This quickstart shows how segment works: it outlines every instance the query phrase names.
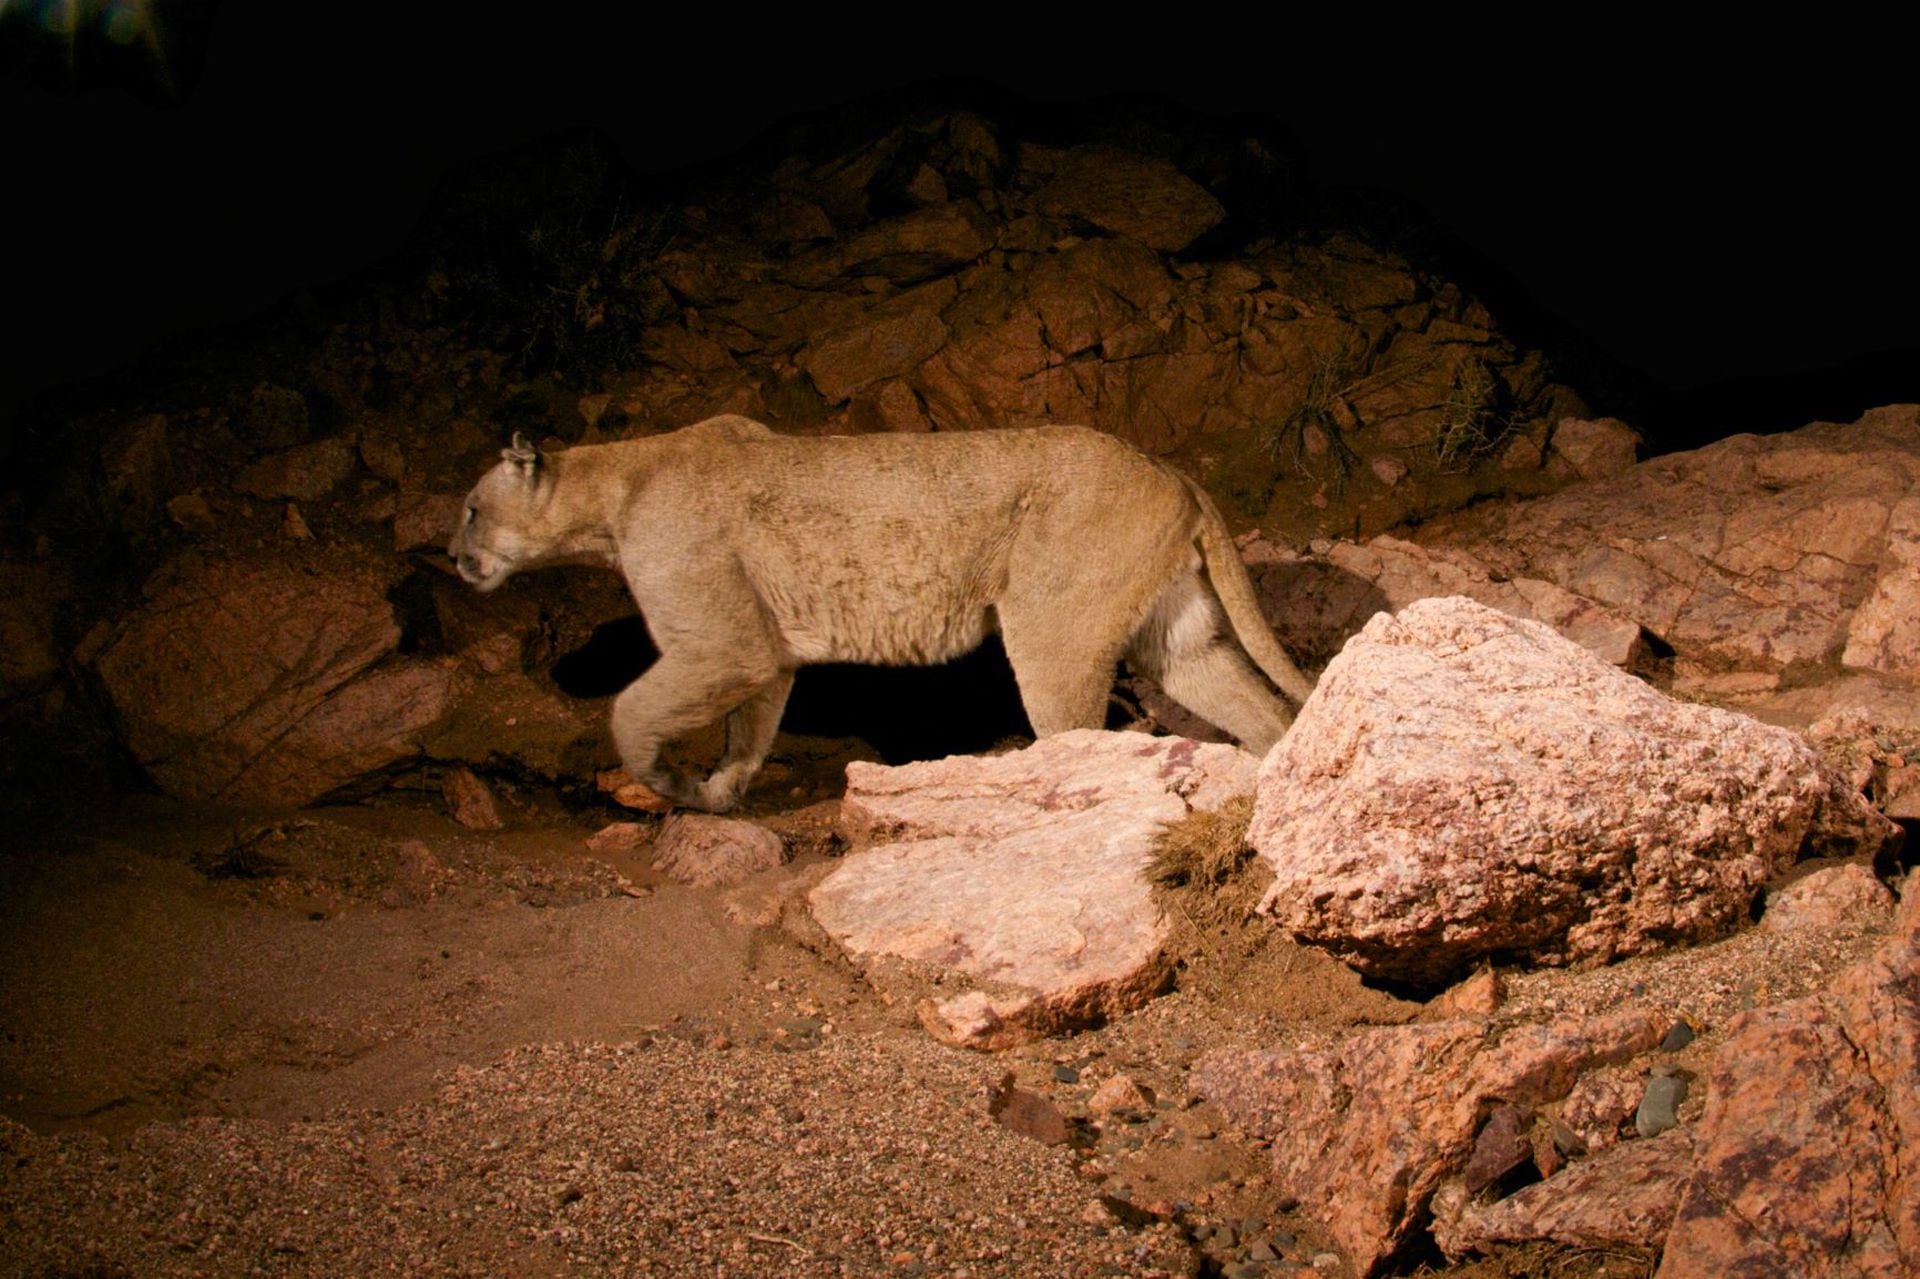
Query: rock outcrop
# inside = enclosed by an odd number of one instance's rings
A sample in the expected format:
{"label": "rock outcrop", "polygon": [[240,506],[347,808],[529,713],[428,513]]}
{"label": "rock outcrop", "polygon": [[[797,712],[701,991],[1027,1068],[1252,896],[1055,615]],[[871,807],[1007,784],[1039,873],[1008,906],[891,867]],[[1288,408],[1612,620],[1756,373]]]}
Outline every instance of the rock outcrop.
{"label": "rock outcrop", "polygon": [[317,552],[298,558],[178,563],[150,584],[145,603],[113,629],[93,660],[131,751],[153,778],[173,794],[238,804],[301,805],[420,754],[421,736],[445,714],[456,695],[456,675],[443,663],[399,656],[401,629],[388,595],[393,576],[385,567],[354,554]]}
{"label": "rock outcrop", "polygon": [[1909,677],[1920,675],[1920,478],[1920,405],[1876,408],[1851,425],[1821,423],[1776,436],[1737,435],[1694,451],[1657,457],[1618,475],[1527,502],[1484,506],[1437,520],[1420,531],[1421,542],[1464,549],[1506,576],[1544,579],[1617,610],[1655,633],[1676,652],[1676,680],[1681,686],[1712,692],[1744,692],[1774,687],[1788,668],[1833,663]]}
{"label": "rock outcrop", "polygon": [[1296,937],[1326,947],[1366,973],[1437,985],[1481,958],[1496,955],[1552,963],[1608,959],[1723,934],[1743,922],[1762,884],[1809,849],[1876,849],[1894,830],[1799,737],[1731,712],[1672,700],[1537,623],[1512,618],[1462,597],[1415,602],[1396,617],[1376,616],[1328,668],[1294,728],[1263,764],[1250,840],[1276,873],[1262,907]]}
{"label": "rock outcrop", "polygon": [[1378,611],[1397,612],[1417,600],[1462,595],[1513,616],[1543,622],[1611,665],[1632,669],[1653,663],[1657,651],[1640,625],[1620,611],[1543,579],[1511,576],[1497,572],[1465,549],[1421,544],[1384,534],[1363,542],[1315,541],[1306,552],[1291,551],[1255,535],[1242,540],[1241,549],[1266,614],[1289,651],[1316,665],[1329,659]]}
{"label": "rock outcrop", "polygon": [[1706,1279],[1723,1275],[1898,1276],[1920,1271],[1920,893],[1902,900],[1895,936],[1870,959],[1844,972],[1827,993],[1756,1010],[1737,1019],[1707,1072],[1707,1107],[1693,1141],[1697,1152],[1659,1270],[1660,1279]]}
{"label": "rock outcrop", "polygon": [[848,954],[871,967],[899,960],[940,976],[946,989],[970,983],[974,989],[927,999],[920,1007],[921,1020],[937,1038],[969,1047],[999,1048],[1136,1007],[1162,987],[1169,974],[1163,951],[1169,933],[1143,874],[1159,834],[1194,808],[1211,809],[1251,789],[1255,760],[1235,747],[1082,729],[1043,739],[1030,748],[995,757],[958,757],[898,767],[850,764],[842,821],[862,848],[851,854],[809,894],[814,917]]}
{"label": "rock outcrop", "polygon": [[1425,1219],[1431,1198],[1446,1176],[1465,1167],[1476,1149],[1476,1137],[1497,1106],[1534,1107],[1564,1098],[1583,1071],[1632,1059],[1660,1041],[1663,1021],[1645,1010],[1630,1010],[1592,1023],[1572,1019],[1519,1026],[1493,1039],[1482,1020],[1457,1019],[1420,1025],[1361,1029],[1340,1034],[1308,1033],[1288,1048],[1210,1053],[1195,1064],[1189,1082],[1194,1092],[1218,1104],[1238,1124],[1272,1144],[1272,1174],[1278,1190],[1323,1222],[1360,1276],[1381,1269]]}
{"label": "rock outcrop", "polygon": [[[609,279],[648,277],[661,296],[643,311],[629,298],[606,297],[606,308],[632,313],[647,365],[614,375],[587,411],[598,432],[680,426],[721,411],[740,411],[791,431],[970,429],[1060,422],[1089,424],[1211,472],[1248,515],[1270,510],[1296,533],[1331,505],[1378,529],[1399,521],[1423,478],[1484,467],[1550,485],[1604,470],[1633,434],[1617,424],[1585,422],[1579,397],[1547,377],[1544,360],[1504,339],[1484,305],[1351,234],[1311,244],[1259,240],[1226,256],[1195,257],[1207,234],[1228,221],[1251,184],[1224,182],[1167,134],[1137,129],[1075,145],[1042,144],[976,112],[950,111],[916,115],[879,135],[812,150],[771,148],[678,217],[673,245],[646,263],[627,261],[647,239],[621,230],[606,244],[612,264],[581,285],[603,295]],[[1262,155],[1254,139],[1233,140],[1242,158]]]}
{"label": "rock outcrop", "polygon": [[1611,1014],[1502,1025],[1499,1019],[1452,1018],[1416,1025],[1296,1034],[1281,1048],[1213,1052],[1194,1064],[1189,1085],[1271,1146],[1276,1187],[1325,1225],[1360,1275],[1379,1273],[1425,1231],[1453,1259],[1540,1240],[1581,1248],[1632,1247],[1660,1254],[1659,1279],[1704,1279],[1708,1276],[1893,1276],[1914,1273],[1920,1255],[1920,972],[1920,898],[1907,895],[1881,945],[1820,992],[1743,1012],[1728,1025],[1692,1087],[1706,1098],[1658,1136],[1635,1136],[1634,1108],[1661,1085],[1681,1094],[1687,1075],[1659,1061],[1674,1046],[1670,1017],[1632,1006]]}

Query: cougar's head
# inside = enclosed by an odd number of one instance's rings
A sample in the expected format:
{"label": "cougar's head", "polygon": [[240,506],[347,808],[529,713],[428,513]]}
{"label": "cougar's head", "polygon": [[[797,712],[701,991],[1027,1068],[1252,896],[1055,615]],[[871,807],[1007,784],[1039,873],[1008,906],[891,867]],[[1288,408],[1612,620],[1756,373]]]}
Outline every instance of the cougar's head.
{"label": "cougar's head", "polygon": [[461,577],[483,593],[495,589],[521,565],[537,556],[540,550],[539,515],[551,488],[547,461],[523,434],[516,433],[511,446],[501,452],[502,461],[485,475],[467,496],[458,527],[447,549]]}

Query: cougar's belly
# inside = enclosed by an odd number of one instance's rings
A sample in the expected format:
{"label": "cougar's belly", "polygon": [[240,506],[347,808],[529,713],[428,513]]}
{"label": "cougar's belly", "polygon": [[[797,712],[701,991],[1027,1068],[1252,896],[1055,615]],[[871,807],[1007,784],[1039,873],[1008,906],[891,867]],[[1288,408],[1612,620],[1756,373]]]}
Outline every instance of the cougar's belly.
{"label": "cougar's belly", "polygon": [[990,595],[978,583],[877,572],[853,575],[820,573],[808,580],[765,585],[760,593],[780,634],[783,646],[796,663],[849,662],[897,665],[933,664],[950,660],[975,649],[994,628]]}

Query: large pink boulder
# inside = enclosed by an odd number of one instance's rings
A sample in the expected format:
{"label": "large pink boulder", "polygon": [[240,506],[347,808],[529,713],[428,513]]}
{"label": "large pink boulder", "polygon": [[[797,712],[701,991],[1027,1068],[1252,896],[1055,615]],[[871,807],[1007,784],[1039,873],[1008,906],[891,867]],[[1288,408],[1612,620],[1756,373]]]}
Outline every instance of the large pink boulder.
{"label": "large pink boulder", "polygon": [[1462,597],[1417,601],[1394,617],[1376,616],[1329,666],[1294,728],[1264,761],[1250,839],[1277,875],[1262,907],[1295,936],[1331,950],[1365,973],[1425,983],[1441,983],[1482,957],[1498,955],[1548,963],[1604,960],[1721,935],[1744,923],[1761,885],[1808,850],[1848,851],[1875,847],[1894,830],[1799,737],[1732,712],[1673,700],[1538,623],[1516,619]]}

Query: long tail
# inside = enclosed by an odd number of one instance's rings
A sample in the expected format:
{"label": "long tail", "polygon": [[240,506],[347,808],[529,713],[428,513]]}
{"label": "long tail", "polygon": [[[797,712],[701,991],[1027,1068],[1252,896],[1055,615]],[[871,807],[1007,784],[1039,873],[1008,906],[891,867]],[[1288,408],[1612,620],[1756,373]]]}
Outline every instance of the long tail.
{"label": "long tail", "polygon": [[1304,703],[1314,687],[1278,643],[1261,612],[1253,585],[1222,517],[1208,493],[1192,478],[1170,468],[1193,496],[1201,511],[1199,532],[1200,546],[1211,583],[1243,648],[1271,682],[1298,705]]}

